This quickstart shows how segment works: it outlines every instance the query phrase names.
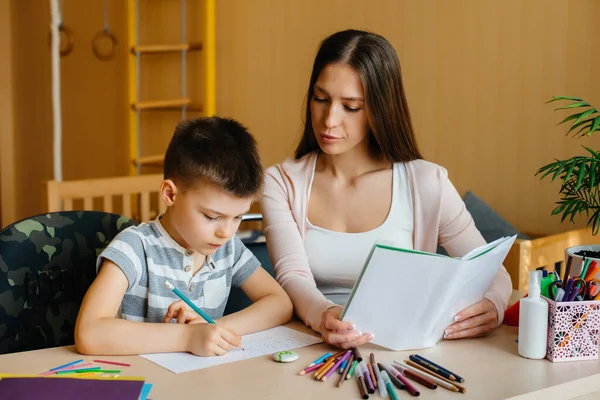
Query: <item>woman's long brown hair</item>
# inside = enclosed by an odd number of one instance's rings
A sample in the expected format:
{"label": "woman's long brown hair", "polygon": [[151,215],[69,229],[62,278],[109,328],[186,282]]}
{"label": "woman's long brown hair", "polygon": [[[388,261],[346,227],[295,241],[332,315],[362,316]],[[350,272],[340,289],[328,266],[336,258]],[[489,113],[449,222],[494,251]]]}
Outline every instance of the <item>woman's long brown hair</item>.
{"label": "woman's long brown hair", "polygon": [[393,162],[408,161],[422,158],[417,146],[402,82],[400,62],[394,49],[386,39],[379,35],[358,30],[346,30],[334,34],[325,39],[321,44],[314,63],[307,94],[306,116],[303,136],[295,151],[295,158],[298,159],[319,148],[312,125],[310,103],[314,95],[314,85],[324,67],[331,63],[342,62],[351,66],[361,78],[364,90],[368,130],[368,145],[369,153],[374,159]]}

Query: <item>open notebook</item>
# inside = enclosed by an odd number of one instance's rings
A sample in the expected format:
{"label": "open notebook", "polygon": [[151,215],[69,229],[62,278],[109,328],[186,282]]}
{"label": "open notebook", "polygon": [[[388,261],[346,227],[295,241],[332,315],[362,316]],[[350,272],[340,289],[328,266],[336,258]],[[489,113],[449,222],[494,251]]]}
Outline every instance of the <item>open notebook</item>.
{"label": "open notebook", "polygon": [[201,357],[188,353],[168,353],[146,354],[140,355],[154,363],[175,373],[187,372],[190,371],[261,356],[270,355],[276,352],[290,350],[323,342],[321,338],[313,335],[306,334],[284,326],[278,326],[267,330],[245,335],[242,338],[242,345],[245,350],[237,349],[233,349],[224,356],[206,357]]}
{"label": "open notebook", "polygon": [[454,322],[454,316],[463,309],[482,300],[484,295],[517,236],[502,238],[473,250],[461,258],[454,258],[442,255],[398,248],[380,244],[374,245],[341,315],[341,320],[353,322],[357,331],[374,333],[373,343],[393,350],[405,350],[432,347],[443,337],[444,330]]}

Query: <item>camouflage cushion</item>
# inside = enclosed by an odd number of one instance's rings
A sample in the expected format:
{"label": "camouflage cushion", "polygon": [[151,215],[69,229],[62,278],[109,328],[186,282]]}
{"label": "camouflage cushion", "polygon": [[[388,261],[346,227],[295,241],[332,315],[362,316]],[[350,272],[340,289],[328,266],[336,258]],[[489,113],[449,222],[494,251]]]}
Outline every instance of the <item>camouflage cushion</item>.
{"label": "camouflage cushion", "polygon": [[0,232],[0,354],[74,344],[74,326],[82,298],[95,277],[95,264],[97,256],[120,231],[137,223],[128,218],[114,214],[91,211],[67,211],[40,215],[25,219],[9,226]]}

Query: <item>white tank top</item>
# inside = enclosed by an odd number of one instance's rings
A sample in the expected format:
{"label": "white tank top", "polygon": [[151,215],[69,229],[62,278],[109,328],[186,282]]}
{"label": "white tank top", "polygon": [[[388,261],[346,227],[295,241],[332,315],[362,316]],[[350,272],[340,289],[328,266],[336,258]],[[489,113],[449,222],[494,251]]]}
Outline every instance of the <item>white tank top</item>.
{"label": "white tank top", "polygon": [[[390,209],[384,222],[378,227],[369,231],[357,233],[345,233],[328,230],[311,224],[307,217],[307,228],[304,247],[308,257],[309,265],[319,290],[329,299],[340,305],[345,304],[356,280],[373,245],[376,241],[383,242],[402,248],[413,249],[413,204],[404,163],[393,163],[392,198]],[[309,183],[308,202],[310,198],[314,176],[314,169]]]}

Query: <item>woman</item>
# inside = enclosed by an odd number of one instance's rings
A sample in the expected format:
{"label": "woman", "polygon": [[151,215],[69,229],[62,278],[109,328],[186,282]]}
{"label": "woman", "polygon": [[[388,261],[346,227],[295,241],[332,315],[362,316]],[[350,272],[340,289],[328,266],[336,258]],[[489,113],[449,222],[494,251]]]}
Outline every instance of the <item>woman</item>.
{"label": "woman", "polygon": [[[417,146],[402,83],[400,64],[396,52],[387,40],[376,34],[354,30],[348,30],[331,35],[322,42],[315,60],[309,84],[304,132],[293,159],[268,168],[262,205],[267,243],[277,279],[292,299],[297,314],[308,326],[321,333],[325,342],[344,348],[361,345],[373,338],[371,333],[354,332],[352,323],[340,321],[339,316],[374,241],[380,239],[393,242],[399,247],[435,252],[439,243],[452,256],[460,256],[485,243],[459,195],[442,167],[423,160]],[[511,280],[505,269],[501,268],[482,301],[460,312],[444,334],[447,339],[477,336],[490,332],[500,324],[512,289]]]}

